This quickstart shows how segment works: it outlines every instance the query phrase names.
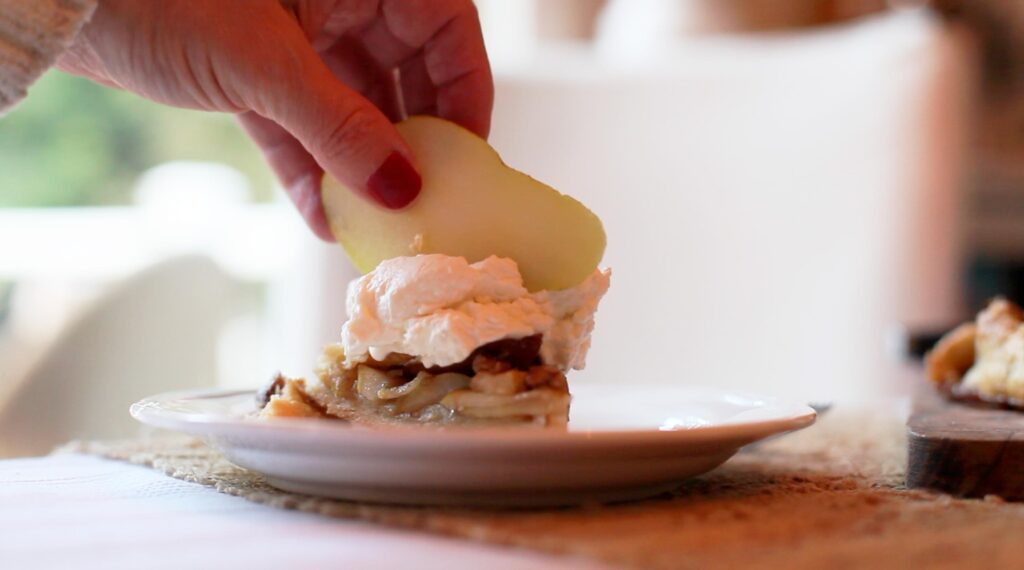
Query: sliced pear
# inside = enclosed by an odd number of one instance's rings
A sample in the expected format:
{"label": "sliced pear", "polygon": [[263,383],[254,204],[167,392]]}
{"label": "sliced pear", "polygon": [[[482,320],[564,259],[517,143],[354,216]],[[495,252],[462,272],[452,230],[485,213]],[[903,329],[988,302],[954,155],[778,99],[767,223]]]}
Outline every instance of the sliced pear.
{"label": "sliced pear", "polygon": [[515,259],[528,289],[534,291],[544,289],[557,290],[575,286],[593,272],[603,256],[606,240],[601,220],[578,201],[505,165],[489,143],[454,123],[431,117],[413,117],[399,124],[398,129],[414,152],[416,165],[423,179],[422,194],[408,207],[400,211],[387,210],[357,195],[355,191],[327,175],[323,184],[322,199],[333,234],[359,270],[369,272],[385,259],[422,253],[438,253],[464,257],[472,263],[493,255]]}

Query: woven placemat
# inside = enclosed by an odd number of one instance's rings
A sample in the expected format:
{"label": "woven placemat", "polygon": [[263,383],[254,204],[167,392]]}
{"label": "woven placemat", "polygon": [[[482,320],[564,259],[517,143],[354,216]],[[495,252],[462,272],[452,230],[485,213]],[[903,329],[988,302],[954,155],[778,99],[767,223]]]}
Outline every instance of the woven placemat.
{"label": "woven placemat", "polygon": [[716,471],[684,483],[673,494],[636,503],[538,511],[506,511],[396,507],[331,500],[283,492],[269,486],[261,476],[234,466],[198,440],[178,438],[111,442],[74,442],[60,451],[93,454],[149,466],[176,477],[271,506],[436,533],[489,543],[586,558],[616,565],[650,569],[742,567],[773,568],[814,567],[842,568],[849,567],[1018,567],[1024,557],[1024,506],[989,497],[983,500],[963,500],[902,487],[905,458],[904,424],[893,416],[834,412],[809,429],[743,452]]}

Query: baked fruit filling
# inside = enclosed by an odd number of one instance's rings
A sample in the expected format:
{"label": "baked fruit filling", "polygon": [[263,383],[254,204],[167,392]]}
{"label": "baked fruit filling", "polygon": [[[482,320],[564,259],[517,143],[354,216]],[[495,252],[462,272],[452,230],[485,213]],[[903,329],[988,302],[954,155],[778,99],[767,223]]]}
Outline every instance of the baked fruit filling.
{"label": "baked fruit filling", "polygon": [[926,358],[926,367],[929,378],[939,389],[952,398],[979,401],[1024,409],[1024,310],[1006,299],[996,298],[978,316],[975,322],[963,324],[944,336]]}
{"label": "baked fruit filling", "polygon": [[382,360],[369,359],[353,366],[346,366],[343,348],[336,343],[326,347],[313,377],[308,380],[286,378],[278,375],[260,395],[262,406],[261,417],[327,417],[360,422],[411,422],[441,424],[525,423],[544,426],[563,426],[567,424],[570,399],[565,376],[560,369],[543,363],[540,354],[542,335],[538,334],[518,339],[504,339],[481,346],[462,362],[446,366],[426,367],[414,356],[392,353]]}

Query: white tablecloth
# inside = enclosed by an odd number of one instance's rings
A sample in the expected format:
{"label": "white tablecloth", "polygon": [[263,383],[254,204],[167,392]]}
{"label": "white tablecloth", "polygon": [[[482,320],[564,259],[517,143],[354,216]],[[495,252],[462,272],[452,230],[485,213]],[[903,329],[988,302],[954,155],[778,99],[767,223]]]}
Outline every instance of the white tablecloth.
{"label": "white tablecloth", "polygon": [[177,480],[143,467],[82,455],[57,456],[0,461],[0,568],[108,569],[127,568],[243,568],[247,570],[263,568],[439,569],[482,568],[488,569],[597,568],[587,563],[385,528],[358,522],[331,519],[263,506],[201,486]]}

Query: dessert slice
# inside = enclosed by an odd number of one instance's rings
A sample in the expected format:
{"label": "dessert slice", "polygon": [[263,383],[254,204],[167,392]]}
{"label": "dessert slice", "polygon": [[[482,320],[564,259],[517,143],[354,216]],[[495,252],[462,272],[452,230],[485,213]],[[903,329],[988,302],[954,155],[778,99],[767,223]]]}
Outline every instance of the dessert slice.
{"label": "dessert slice", "polygon": [[333,233],[357,268],[368,274],[350,284],[347,296],[348,321],[343,326],[340,344],[328,346],[314,375],[307,379],[277,378],[262,395],[262,417],[323,416],[359,421],[451,423],[521,423],[565,425],[570,401],[565,374],[584,365],[597,304],[609,286],[609,272],[597,269],[607,241],[600,219],[579,202],[507,166],[485,140],[452,123],[432,117],[414,117],[396,125],[413,152],[423,183],[421,195],[400,212],[383,209],[327,175],[321,197]]}
{"label": "dessert slice", "polygon": [[964,324],[944,336],[926,358],[928,377],[944,392],[955,399],[976,400],[1024,409],[1024,310],[1006,299],[996,298],[978,316],[975,323]]}
{"label": "dessert slice", "polygon": [[360,422],[410,422],[444,424],[523,423],[546,426],[563,426],[568,420],[570,398],[565,373],[584,366],[598,302],[609,286],[609,272],[596,270],[578,285],[565,290],[528,292],[514,261],[493,256],[472,265],[460,257],[435,254],[385,260],[374,271],[350,283],[346,302],[350,319],[343,325],[341,342],[327,346],[314,375],[306,380],[278,377],[262,395],[262,418],[306,416],[331,417]]}

